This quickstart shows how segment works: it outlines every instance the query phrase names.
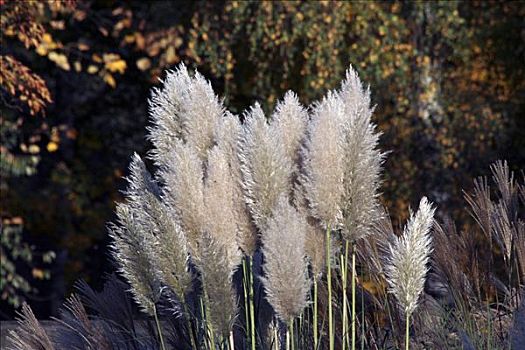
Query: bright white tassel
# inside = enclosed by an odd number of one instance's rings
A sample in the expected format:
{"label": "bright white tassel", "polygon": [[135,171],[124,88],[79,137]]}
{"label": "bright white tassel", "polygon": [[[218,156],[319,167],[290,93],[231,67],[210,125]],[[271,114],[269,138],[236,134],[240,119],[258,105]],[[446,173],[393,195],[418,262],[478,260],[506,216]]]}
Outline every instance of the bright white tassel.
{"label": "bright white tassel", "polygon": [[396,237],[393,244],[388,245],[390,251],[385,270],[388,283],[390,287],[390,292],[394,294],[397,299],[400,306],[408,317],[411,315],[417,306],[418,300],[420,295],[423,291],[425,281],[428,270],[427,266],[432,248],[431,247],[432,240],[430,235],[430,231],[433,223],[434,209],[425,196],[420,201],[419,209],[416,214],[411,213],[410,218],[404,229],[402,237]]}
{"label": "bright white tassel", "polygon": [[432,240],[430,234],[430,232],[433,222],[434,209],[425,196],[420,200],[419,211],[415,214],[411,213],[410,218],[404,229],[402,237],[395,237],[394,243],[389,244],[390,253],[387,259],[385,271],[390,288],[390,292],[394,294],[398,301],[400,308],[405,312],[405,350],[409,350],[410,338],[409,330],[410,328],[410,317],[417,306],[419,297],[423,291],[426,277],[428,270],[427,266],[432,248],[431,247]]}
{"label": "bright white tassel", "polygon": [[266,229],[262,234],[263,252],[265,260],[264,269],[265,276],[262,280],[268,301],[280,319],[288,325],[297,317],[308,304],[308,296],[310,289],[310,285],[304,248],[306,225],[306,219],[288,203],[287,197],[281,196]]}

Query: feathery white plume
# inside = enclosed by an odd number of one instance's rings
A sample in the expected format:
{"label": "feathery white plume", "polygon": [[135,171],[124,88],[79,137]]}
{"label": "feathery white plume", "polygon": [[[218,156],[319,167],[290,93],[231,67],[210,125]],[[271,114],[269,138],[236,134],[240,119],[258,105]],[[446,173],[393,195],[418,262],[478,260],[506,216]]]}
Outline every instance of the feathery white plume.
{"label": "feathery white plume", "polygon": [[370,121],[373,109],[370,105],[370,89],[364,89],[356,71],[351,66],[347,71],[346,79],[338,93],[344,107],[345,119],[342,127],[344,131],[344,204],[342,208],[343,222],[343,234],[348,241],[356,241],[370,234],[374,222],[380,215],[378,204],[380,177],[384,155],[378,147],[380,133],[376,132],[376,126]]}
{"label": "feathery white plume", "polygon": [[241,257],[236,237],[237,228],[234,201],[235,187],[226,155],[219,147],[216,146],[209,151],[208,160],[207,175],[204,188],[205,217],[206,221],[205,230],[219,242],[223,244],[226,254],[225,259],[228,263],[229,268],[232,274],[241,261]]}
{"label": "feathery white plume", "polygon": [[272,133],[279,134],[281,138],[284,149],[286,155],[293,164],[297,162],[299,154],[301,143],[304,137],[308,120],[308,115],[306,110],[300,103],[296,94],[289,90],[285,95],[283,100],[278,103],[272,116],[270,127]]}
{"label": "feathery white plume", "polygon": [[308,126],[307,137],[305,147],[302,151],[304,166],[304,176],[300,179],[305,191],[305,195],[310,207],[313,216],[322,222],[325,227],[329,225],[333,228],[337,228],[341,224],[344,187],[344,142],[342,126],[344,115],[344,107],[338,95],[331,93],[315,106],[311,120]]}
{"label": "feathery white plume", "polygon": [[175,220],[176,216],[172,209],[156,198],[151,200],[149,219],[155,236],[149,244],[149,249],[151,252],[151,258],[155,263],[155,267],[160,280],[162,281],[183,299],[185,293],[191,290],[192,276],[188,269],[187,263],[189,256],[188,244],[185,236],[181,228]]}
{"label": "feathery white plume", "polygon": [[325,233],[318,220],[311,216],[310,217],[307,201],[305,197],[304,189],[300,183],[296,183],[294,187],[294,198],[293,202],[295,207],[302,217],[306,218],[305,245],[305,252],[310,264],[312,271],[312,275],[316,278],[320,278],[325,269],[326,259]]}
{"label": "feathery white plume", "polygon": [[151,99],[149,101],[149,107],[150,119],[153,125],[152,127],[148,127],[148,138],[154,146],[152,153],[153,158],[159,167],[168,162],[166,157],[171,150],[175,141],[182,137],[182,126],[181,115],[182,111],[181,100],[181,96],[188,93],[188,89],[191,83],[191,79],[185,65],[181,64],[175,71],[168,71],[165,80],[162,80],[162,88],[153,88]]}
{"label": "feathery white plume", "polygon": [[205,215],[203,185],[203,179],[204,175],[202,162],[195,151],[194,148],[177,140],[170,154],[168,155],[169,161],[167,166],[160,169],[159,174],[165,183],[166,198],[171,206],[175,209],[179,221],[183,229],[187,236],[190,247],[194,250],[199,235],[205,228]]}
{"label": "feathery white plume", "polygon": [[264,271],[266,276],[262,279],[268,300],[281,320],[287,323],[300,314],[303,309],[307,304],[310,287],[304,249],[306,226],[306,219],[293,208],[286,197],[281,196],[271,218],[262,234],[263,253],[265,258]]}
{"label": "feathery white plume", "polygon": [[153,159],[158,166],[163,166],[168,161],[167,157],[174,145],[175,141],[179,139],[194,147],[200,158],[204,160],[208,149],[213,145],[213,136],[215,125],[224,112],[224,108],[209,83],[204,77],[197,72],[191,78],[185,65],[181,64],[175,71],[169,71],[161,89],[154,89],[150,102],[150,113],[153,126],[149,128],[149,133],[148,137],[154,146],[152,153]]}
{"label": "feathery white plume", "polygon": [[215,334],[227,337],[231,325],[237,313],[237,305],[235,297],[235,293],[232,287],[232,273],[227,259],[228,253],[227,247],[207,232],[203,232],[199,239],[198,245],[199,251],[194,262],[201,273],[204,292],[207,317],[210,322]]}
{"label": "feathery white plume", "polygon": [[270,217],[280,196],[287,195],[291,192],[291,184],[292,164],[286,155],[282,140],[279,134],[270,128],[260,106],[257,103],[246,117],[241,140],[239,157],[243,176],[246,201],[250,209],[253,219],[260,231],[264,230],[267,221]]}
{"label": "feathery white plume", "polygon": [[390,292],[394,294],[400,306],[406,314],[410,315],[416,309],[419,297],[423,290],[428,269],[427,265],[432,248],[431,247],[432,239],[430,235],[430,231],[433,224],[434,209],[425,196],[420,200],[419,209],[416,214],[411,213],[410,218],[404,229],[402,237],[396,237],[393,244],[389,244],[389,250],[390,254],[387,258],[385,269],[387,280],[390,287]]}
{"label": "feathery white plume", "polygon": [[181,114],[182,126],[182,137],[187,143],[195,148],[200,158],[205,160],[207,150],[213,146],[213,138],[216,124],[222,116],[224,112],[224,108],[214,93],[210,84],[200,73],[196,72],[188,91],[188,94],[183,97],[182,104],[183,109]]}
{"label": "feathery white plume", "polygon": [[132,293],[135,299],[147,313],[152,313],[154,304],[160,294],[160,283],[158,279],[152,256],[153,246],[156,239],[150,218],[152,209],[151,205],[153,201],[157,200],[159,193],[159,189],[152,179],[140,157],[135,153],[132,157],[130,165],[130,175],[128,179],[128,188],[125,193],[127,202],[118,204],[116,210],[118,219],[117,224],[110,224],[110,235],[113,239],[112,248],[114,258],[119,265],[120,271],[130,284]]}
{"label": "feathery white plume", "polygon": [[140,305],[143,310],[151,315],[154,313],[154,306],[160,295],[160,283],[157,278],[156,269],[151,258],[150,251],[146,248],[152,242],[152,237],[137,218],[137,211],[131,206],[127,204],[118,204],[116,210],[118,219],[116,224],[109,225],[109,234],[113,241],[111,246],[113,257],[119,266],[119,270],[122,275],[129,283],[131,287],[130,290],[136,302]]}
{"label": "feathery white plume", "polygon": [[244,198],[244,194],[242,184],[242,175],[241,168],[238,156],[239,151],[238,147],[241,134],[241,124],[237,116],[226,113],[216,126],[215,137],[218,147],[224,154],[228,163],[233,189],[233,195],[234,217],[237,228],[236,233],[238,245],[245,254],[251,255],[255,252],[257,239],[256,229],[251,217],[249,208]]}

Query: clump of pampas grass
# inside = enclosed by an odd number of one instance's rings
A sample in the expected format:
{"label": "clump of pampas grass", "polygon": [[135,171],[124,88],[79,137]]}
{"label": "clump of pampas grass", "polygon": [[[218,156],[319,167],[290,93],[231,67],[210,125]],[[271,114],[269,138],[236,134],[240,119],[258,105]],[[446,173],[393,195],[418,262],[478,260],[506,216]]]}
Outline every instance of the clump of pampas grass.
{"label": "clump of pampas grass", "polygon": [[[388,348],[397,337],[398,325],[380,328],[364,297],[374,300],[375,306],[387,306],[391,322],[402,312],[405,317],[405,344],[408,349],[410,322],[424,292],[432,249],[433,206],[424,196],[398,238],[385,211],[379,204],[381,175],[385,154],[379,148],[380,133],[372,120],[370,90],[364,86],[353,67],[349,69],[340,87],[309,106],[303,106],[294,92],[287,92],[272,112],[266,115],[257,103],[240,117],[229,112],[203,76],[182,66],[168,72],[160,88],[154,89],[150,102],[151,125],[147,136],[154,147],[144,159],[135,153],[131,158],[125,200],[116,207],[116,221],[109,225],[113,258],[126,284],[114,279],[109,290],[100,296],[90,290],[85,299],[70,298],[62,315],[59,332],[47,335],[27,306],[23,308],[22,328],[11,336],[16,349],[54,349],[65,343],[71,348],[116,348],[123,344],[131,348],[224,349],[253,349],[280,344],[285,337],[287,349],[357,348],[356,290],[359,286],[362,299],[360,333],[363,348]],[[486,179],[478,179],[473,195],[466,196],[474,218],[490,242],[494,241],[507,268],[509,284],[514,286],[509,294],[518,305],[517,293],[525,271],[525,226],[519,215],[525,199],[525,188],[518,184],[506,163],[498,162],[491,168],[498,192],[497,198],[492,195]],[[437,226],[434,272],[447,271],[449,289],[469,278],[463,270],[448,271],[445,265],[448,239],[454,239]],[[134,322],[131,300],[149,317]],[[366,294],[366,277],[376,283],[377,295]],[[463,252],[475,246],[458,242],[454,251]],[[357,278],[356,267],[359,263],[370,271]],[[394,295],[398,308],[390,308],[392,298],[386,298],[386,288]],[[348,279],[352,284],[352,300],[346,295]],[[521,323],[522,309],[516,316],[516,325]],[[135,332],[144,326],[146,335]],[[90,322],[96,316],[101,323]]]}

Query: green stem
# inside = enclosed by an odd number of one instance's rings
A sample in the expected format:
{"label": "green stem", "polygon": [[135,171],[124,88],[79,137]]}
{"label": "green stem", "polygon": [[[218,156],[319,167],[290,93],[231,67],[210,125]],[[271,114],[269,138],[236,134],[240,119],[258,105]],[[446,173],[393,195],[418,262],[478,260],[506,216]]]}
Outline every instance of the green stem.
{"label": "green stem", "polygon": [[213,331],[209,325],[207,320],[208,314],[208,310],[204,305],[204,299],[206,295],[206,291],[204,289],[203,294],[204,294],[200,299],[200,304],[202,319],[202,321],[204,325],[204,330],[207,336],[207,341],[208,349],[212,349],[215,350],[215,343],[214,338]]}
{"label": "green stem", "polygon": [[409,350],[409,334],[410,322],[409,320],[410,316],[407,312],[406,314],[406,331],[405,348],[407,350]]}
{"label": "green stem", "polygon": [[343,324],[342,350],[346,349],[348,338],[348,333],[347,306],[348,302],[347,297],[347,272],[348,250],[348,240],[345,243],[345,251],[344,255],[341,255],[342,282],[343,292],[343,308],[342,312]]}
{"label": "green stem", "polygon": [[230,331],[229,341],[230,343],[230,350],[235,350],[234,338],[233,331]]}
{"label": "green stem", "polygon": [[[187,323],[188,331],[190,335],[191,349],[197,349],[196,342],[195,342],[193,329],[187,304],[185,300],[185,298],[182,299],[183,304],[186,321]],[[183,294],[184,293],[180,294],[183,295]]]}
{"label": "green stem", "polygon": [[249,265],[250,287],[249,285],[250,305],[250,319],[251,345],[252,350],[256,350],[255,331],[255,321],[254,300],[253,278],[253,270],[252,257],[248,258]]}
{"label": "green stem", "polygon": [[294,332],[294,320],[292,319],[290,323],[290,336],[291,350],[293,350],[295,349]]}
{"label": "green stem", "polygon": [[249,257],[246,257],[246,259],[243,259],[243,284],[244,296],[245,312],[246,334],[247,341],[249,342],[250,336],[250,325],[249,310],[248,289],[249,278],[248,275],[246,263],[246,260]]}
{"label": "green stem", "polygon": [[158,333],[161,345],[161,349],[164,350],[166,350],[162,334],[161,330],[161,326],[158,318],[157,311],[155,303],[153,306],[154,316]]}
{"label": "green stem", "polygon": [[274,329],[275,349],[275,350],[279,350],[280,348],[279,339],[277,323],[275,323]]}
{"label": "green stem", "polygon": [[[298,335],[300,335],[302,331],[303,327],[303,314],[302,312],[299,316],[299,322]],[[299,343],[299,338],[298,341]]]}
{"label": "green stem", "polygon": [[210,326],[208,329],[209,333],[209,336],[211,344],[211,349],[216,350],[214,335],[213,329]]}
{"label": "green stem", "polygon": [[343,253],[340,258],[341,273],[342,283],[342,298],[343,302],[342,311],[342,350],[346,350],[347,340],[348,335],[347,334],[347,322],[348,324],[347,315],[346,307],[347,309],[346,286],[347,283],[346,278],[347,273],[344,262],[345,260]]}
{"label": "green stem", "polygon": [[352,242],[352,350],[356,350],[356,267],[355,242]]}
{"label": "green stem", "polygon": [[317,279],[315,275],[314,278],[313,282],[314,288],[314,292],[313,301],[314,305],[313,306],[313,310],[314,314],[313,315],[313,324],[314,344],[314,350],[317,350],[318,346],[318,326],[317,315],[318,311],[317,298]]}
{"label": "green stem", "polygon": [[329,325],[329,349],[334,350],[334,337],[333,326],[332,305],[332,297],[331,274],[331,260],[330,249],[331,245],[330,240],[330,234],[331,232],[329,224],[326,231],[326,248],[327,274],[328,296],[328,315],[329,321],[328,319]]}
{"label": "green stem", "polygon": [[[361,332],[361,350],[364,350],[365,342],[365,314],[364,295],[364,288],[363,291],[361,294],[361,311],[362,309],[361,316],[362,317],[361,324],[362,329]],[[363,275],[362,268],[361,270],[361,275]]]}
{"label": "green stem", "polygon": [[290,329],[291,328],[287,327],[286,336],[286,350],[291,350],[290,347]]}

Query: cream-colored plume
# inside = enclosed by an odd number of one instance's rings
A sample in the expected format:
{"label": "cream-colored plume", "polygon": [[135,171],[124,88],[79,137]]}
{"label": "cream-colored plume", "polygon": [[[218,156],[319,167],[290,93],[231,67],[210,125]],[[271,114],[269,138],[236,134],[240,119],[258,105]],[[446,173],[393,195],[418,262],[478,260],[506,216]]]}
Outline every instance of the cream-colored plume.
{"label": "cream-colored plume", "polygon": [[204,188],[205,220],[206,218],[205,229],[214,239],[222,244],[225,250],[225,259],[228,263],[229,268],[232,274],[241,262],[241,256],[236,236],[237,228],[236,212],[234,204],[235,186],[226,155],[217,145],[209,151],[207,173]]}
{"label": "cream-colored plume", "polygon": [[315,106],[311,120],[308,126],[306,144],[303,150],[304,174],[301,181],[312,215],[323,223],[326,228],[329,224],[332,228],[337,228],[342,222],[342,212],[344,189],[344,144],[343,129],[344,109],[340,97],[330,92],[322,101]]}
{"label": "cream-colored plume", "polygon": [[409,220],[404,229],[402,237],[395,237],[394,243],[389,245],[390,254],[387,258],[385,269],[387,280],[390,287],[390,292],[394,294],[401,308],[406,314],[411,315],[417,306],[418,300],[423,290],[428,270],[428,264],[430,256],[432,239],[430,235],[430,231],[433,224],[434,209],[425,196],[420,201],[419,209],[416,214],[412,213]]}
{"label": "cream-colored plume", "polygon": [[249,208],[245,200],[242,182],[242,173],[238,155],[239,149],[238,149],[241,132],[241,124],[237,116],[227,113],[220,121],[217,125],[215,135],[218,148],[223,152],[228,162],[233,190],[234,219],[237,227],[236,234],[238,245],[245,254],[250,256],[254,254],[256,248],[257,238],[256,228],[252,220]]}
{"label": "cream-colored plume", "polygon": [[169,155],[169,165],[159,171],[160,176],[165,183],[166,198],[175,211],[178,219],[184,231],[187,236],[188,242],[193,251],[196,252],[196,246],[198,238],[201,232],[205,230],[205,217],[204,198],[203,179],[204,175],[202,162],[192,147],[177,140],[175,143],[172,151]]}
{"label": "cream-colored plume", "polygon": [[265,275],[263,282],[267,299],[280,319],[288,324],[294,318],[298,316],[307,304],[310,287],[304,247],[307,224],[306,219],[290,205],[287,197],[281,196],[272,216],[262,234],[263,251],[265,262],[263,267]]}
{"label": "cream-colored plume", "polygon": [[271,123],[270,125],[271,133],[280,135],[286,156],[295,165],[298,160],[301,143],[304,137],[308,120],[308,115],[306,110],[300,103],[296,94],[289,90],[285,95],[283,100],[278,103],[272,117]]}
{"label": "cream-colored plume", "polygon": [[250,209],[253,219],[259,230],[263,231],[280,196],[287,195],[291,192],[291,179],[293,166],[286,154],[281,135],[270,128],[260,106],[256,104],[246,116],[246,118],[240,143],[240,152],[239,156],[243,178],[243,184],[245,191],[246,201]]}
{"label": "cream-colored plume", "polygon": [[380,133],[376,132],[376,127],[371,121],[373,109],[370,105],[370,93],[369,89],[364,89],[356,71],[351,66],[347,71],[346,79],[338,93],[343,104],[345,118],[342,127],[344,131],[344,197],[342,209],[343,221],[343,234],[348,241],[356,241],[370,234],[375,221],[379,218],[381,212],[378,207],[378,202],[380,179],[384,157],[378,147]]}
{"label": "cream-colored plume", "polygon": [[153,158],[158,166],[165,165],[176,140],[180,139],[195,149],[198,156],[204,161],[208,150],[212,146],[215,126],[219,119],[224,113],[224,107],[215,94],[209,82],[197,72],[192,77],[183,63],[174,71],[169,71],[161,89],[154,89],[150,103],[150,113],[153,126],[149,130],[148,137],[154,145]]}

